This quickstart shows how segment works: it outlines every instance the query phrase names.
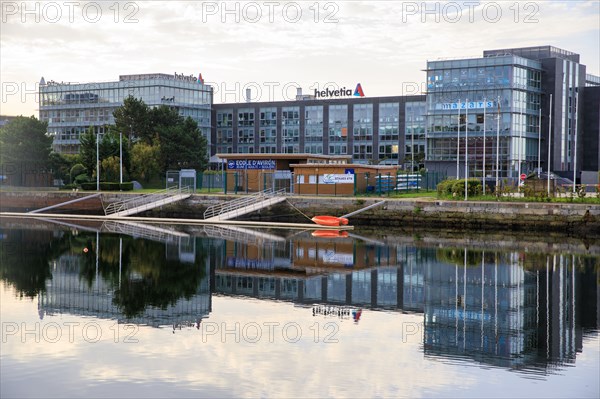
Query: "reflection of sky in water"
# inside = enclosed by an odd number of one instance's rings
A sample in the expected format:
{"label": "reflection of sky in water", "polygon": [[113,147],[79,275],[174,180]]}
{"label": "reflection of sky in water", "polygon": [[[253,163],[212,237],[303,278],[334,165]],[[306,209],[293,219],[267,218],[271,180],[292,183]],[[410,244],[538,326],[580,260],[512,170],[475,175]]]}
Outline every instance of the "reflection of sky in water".
{"label": "reflection of sky in water", "polygon": [[[47,292],[38,297],[20,299],[4,273],[0,291],[2,327],[1,397],[28,396],[59,397],[67,396],[158,397],[170,396],[381,397],[481,396],[597,397],[600,354],[597,331],[582,336],[580,325],[596,318],[598,289],[591,293],[569,266],[574,257],[562,256],[548,268],[559,270],[545,277],[546,266],[530,270],[527,262],[540,263],[533,254],[504,253],[500,268],[478,251],[420,249],[405,244],[348,240],[336,242],[299,238],[292,243],[271,246],[254,242],[211,246],[206,260],[217,269],[200,275],[198,289],[164,308],[146,305],[146,311],[162,328],[116,324],[115,317],[125,320],[115,309],[86,313],[85,292],[96,289],[114,299],[111,283],[119,287],[121,277],[146,290],[158,279],[174,289],[189,291],[186,285],[172,285],[180,277],[165,272],[163,259],[171,259],[170,268],[184,267],[209,247],[200,239],[176,247],[165,243],[164,250],[146,243],[143,249],[158,261],[131,266],[136,273],[110,274],[119,271],[112,242],[106,241],[101,263],[95,279],[94,261],[88,273],[80,274],[79,266],[53,265],[53,279],[46,280]],[[201,325],[193,325],[194,316],[185,318],[186,304],[200,304]],[[493,355],[495,327],[502,338],[517,333],[517,338],[506,339],[499,355]],[[86,281],[84,285],[69,288],[71,296],[56,297],[58,286]],[[191,321],[174,327],[163,321],[166,314]],[[361,320],[355,324],[350,313],[337,317],[336,310],[350,312],[362,308]],[[123,253],[135,259],[137,242],[125,244]],[[594,310],[573,326],[572,310],[579,319],[583,310]],[[544,339],[548,327],[548,341],[531,345],[530,339]],[[593,270],[597,257],[585,264]],[[331,267],[334,273],[323,273],[322,267]],[[351,256],[355,268],[346,267]],[[71,252],[70,263],[80,255]],[[586,273],[585,278],[597,277],[596,273]],[[502,283],[494,290],[494,278]],[[573,289],[579,290],[573,302]]]}
{"label": "reflection of sky in water", "polygon": [[[29,334],[26,345],[8,336],[2,352],[2,396],[110,396],[162,396],[309,397],[338,396],[350,397],[489,396],[501,391],[503,396],[593,396],[598,392],[597,377],[600,342],[597,336],[587,339],[574,367],[561,368],[544,377],[543,385],[520,374],[479,365],[425,358],[422,352],[422,333],[406,334],[422,327],[422,315],[364,311],[360,323],[333,318],[313,317],[310,309],[296,307],[287,303],[217,296],[213,298],[213,310],[204,332],[225,327],[231,330],[228,334],[203,335],[203,328],[185,327],[181,329],[141,327],[135,336],[137,343],[124,343],[124,325],[119,325],[120,335],[116,343],[114,321],[65,315],[45,317],[42,323],[56,323],[62,327],[64,335],[58,343],[35,343]],[[39,321],[34,302],[15,300],[13,291],[2,287],[2,321],[18,320],[30,326]],[[81,337],[85,323],[99,323],[103,336],[98,343],[87,342]],[[238,343],[233,332],[235,323],[240,323],[240,328],[258,323],[264,335],[254,344],[256,329],[247,328],[245,334],[240,333]],[[295,334],[284,338],[281,327],[296,322],[302,338],[294,344]],[[324,343],[327,322],[334,322],[339,329],[333,338],[339,343]],[[69,343],[67,327],[72,322],[80,323],[74,330],[74,343]],[[269,325],[273,327],[272,343],[269,338]]]}

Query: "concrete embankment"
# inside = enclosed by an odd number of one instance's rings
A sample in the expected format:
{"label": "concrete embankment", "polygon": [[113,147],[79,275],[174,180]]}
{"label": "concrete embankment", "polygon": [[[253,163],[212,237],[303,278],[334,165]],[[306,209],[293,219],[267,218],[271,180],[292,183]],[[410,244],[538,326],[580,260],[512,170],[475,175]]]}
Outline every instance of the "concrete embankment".
{"label": "concrete embankment", "polygon": [[[384,205],[356,215],[351,218],[351,224],[358,226],[448,228],[466,230],[548,231],[600,237],[600,204],[520,202],[479,202],[447,201],[428,199],[416,199],[406,200],[388,199]],[[319,215],[331,215],[340,216],[380,201],[382,198],[307,197],[300,196],[289,196],[289,201],[246,216],[244,220],[264,220],[294,222],[306,222],[308,217]],[[0,192],[0,211],[27,211],[85,196],[90,193],[56,192]],[[230,200],[236,196],[212,195],[194,195],[184,201],[143,213],[139,216],[190,218],[201,218],[205,209],[209,206]],[[131,197],[132,193],[108,193],[103,195],[102,202],[97,198],[84,201],[51,211],[53,212],[74,213],[91,213],[102,214],[102,203],[106,204]]]}

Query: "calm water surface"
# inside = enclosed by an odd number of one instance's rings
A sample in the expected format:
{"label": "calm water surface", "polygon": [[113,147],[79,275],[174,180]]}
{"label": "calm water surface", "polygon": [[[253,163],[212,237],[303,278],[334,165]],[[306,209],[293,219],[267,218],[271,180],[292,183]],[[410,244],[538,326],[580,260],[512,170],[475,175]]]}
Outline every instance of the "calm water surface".
{"label": "calm water surface", "polygon": [[115,223],[85,224],[4,219],[1,223],[0,295],[2,334],[0,361],[1,397],[375,397],[599,397],[600,351],[600,243],[559,237],[462,236],[458,233],[351,232],[348,237],[323,237],[311,232],[160,226]]}

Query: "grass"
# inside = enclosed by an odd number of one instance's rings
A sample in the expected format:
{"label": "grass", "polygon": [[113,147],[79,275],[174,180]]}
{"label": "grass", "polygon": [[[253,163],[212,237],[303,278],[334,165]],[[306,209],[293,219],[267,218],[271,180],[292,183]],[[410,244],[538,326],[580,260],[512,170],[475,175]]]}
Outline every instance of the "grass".
{"label": "grass", "polygon": [[[472,196],[468,197],[468,201],[513,202],[526,202],[530,203],[534,202],[541,203],[563,203],[596,204],[600,204],[600,198],[598,198],[596,193],[590,193],[584,198],[572,197],[553,197],[548,201],[545,200],[538,197],[523,197],[503,196],[498,198],[494,195],[486,195]],[[448,196],[445,196],[438,199],[461,201],[465,199],[462,197],[460,198]]]}

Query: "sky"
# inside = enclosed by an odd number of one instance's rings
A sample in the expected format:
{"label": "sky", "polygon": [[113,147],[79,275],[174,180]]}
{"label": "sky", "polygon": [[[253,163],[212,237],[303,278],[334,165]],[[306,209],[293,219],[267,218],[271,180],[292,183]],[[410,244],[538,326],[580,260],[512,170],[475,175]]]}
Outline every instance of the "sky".
{"label": "sky", "polygon": [[0,55],[1,115],[38,115],[37,91],[40,79],[77,83],[118,81],[119,75],[149,73],[175,73],[198,76],[200,72],[205,82],[214,86],[214,103],[245,101],[246,87],[252,90],[251,101],[267,101],[293,99],[299,86],[306,95],[327,87],[345,87],[352,90],[360,82],[366,97],[419,94],[424,91],[426,62],[432,60],[481,57],[484,50],[545,45],[552,45],[581,55],[580,62],[586,65],[588,73],[600,76],[600,1],[590,1],[322,1],[121,1],[52,1],[30,2],[0,0]]}

